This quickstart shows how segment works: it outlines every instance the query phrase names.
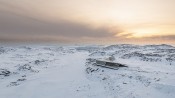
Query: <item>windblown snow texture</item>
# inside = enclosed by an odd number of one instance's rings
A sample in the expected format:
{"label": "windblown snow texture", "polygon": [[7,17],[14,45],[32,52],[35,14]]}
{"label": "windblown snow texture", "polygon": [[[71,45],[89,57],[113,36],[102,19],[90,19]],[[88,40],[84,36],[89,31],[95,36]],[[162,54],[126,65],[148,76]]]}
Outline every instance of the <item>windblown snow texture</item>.
{"label": "windblown snow texture", "polygon": [[[10,46],[6,45],[0,45],[0,94],[1,98],[175,98],[175,47],[168,45],[164,44],[160,45],[148,45],[142,46],[134,45],[122,44],[120,45],[100,46],[96,45],[78,46],[79,45],[71,46],[43,45]],[[108,58],[113,57],[114,62],[125,64],[129,67],[118,68],[118,70],[114,70],[97,66],[95,66],[95,59],[110,59]]]}

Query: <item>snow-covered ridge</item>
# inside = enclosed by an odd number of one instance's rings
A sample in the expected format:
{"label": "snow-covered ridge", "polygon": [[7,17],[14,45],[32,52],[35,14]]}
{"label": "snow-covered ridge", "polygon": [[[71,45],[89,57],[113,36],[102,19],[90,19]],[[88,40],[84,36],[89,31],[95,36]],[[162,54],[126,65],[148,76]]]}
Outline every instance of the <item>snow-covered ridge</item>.
{"label": "snow-covered ridge", "polygon": [[[75,98],[79,97],[84,98],[166,98],[175,98],[174,90],[175,92],[175,47],[173,46],[164,44],[160,45],[140,45],[121,44],[117,45],[101,46],[103,45],[66,46],[48,45],[50,46],[39,45],[9,46],[5,46],[1,45],[0,48],[0,96],[3,98],[58,98]],[[129,67],[127,68],[120,68],[117,70],[113,70],[96,66],[94,65],[95,59],[106,59],[112,56],[115,58],[114,62],[125,64]]]}

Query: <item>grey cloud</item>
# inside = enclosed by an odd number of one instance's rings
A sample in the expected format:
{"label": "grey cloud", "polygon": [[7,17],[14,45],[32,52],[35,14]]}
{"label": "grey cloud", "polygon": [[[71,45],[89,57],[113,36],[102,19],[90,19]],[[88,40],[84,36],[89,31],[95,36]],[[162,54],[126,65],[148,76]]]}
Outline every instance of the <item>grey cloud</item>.
{"label": "grey cloud", "polygon": [[168,40],[175,41],[175,35],[165,35],[163,36],[158,36],[146,37],[146,39],[153,39],[164,40]]}
{"label": "grey cloud", "polygon": [[[17,38],[19,35],[19,37],[23,37],[25,40],[25,36],[27,38],[29,35],[32,39],[32,36],[35,37],[37,36],[41,38],[41,36],[52,36],[56,37],[56,36],[60,37],[60,36],[64,37],[77,38],[85,37],[96,38],[109,37],[113,37],[115,34],[111,32],[109,32],[108,28],[102,28],[104,27],[98,28],[96,29],[84,24],[78,23],[62,20],[58,21],[54,23],[53,22],[43,21],[38,19],[34,17],[24,16],[26,15],[21,15],[0,10],[0,35],[2,39],[3,36],[8,37],[7,39],[9,39],[15,37]],[[5,41],[5,38],[4,39]]]}

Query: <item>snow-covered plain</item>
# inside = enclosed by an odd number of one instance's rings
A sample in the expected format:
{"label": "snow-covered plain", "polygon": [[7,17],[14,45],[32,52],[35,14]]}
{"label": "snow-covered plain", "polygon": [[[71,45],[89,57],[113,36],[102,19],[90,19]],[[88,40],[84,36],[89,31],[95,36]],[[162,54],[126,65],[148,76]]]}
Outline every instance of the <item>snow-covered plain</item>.
{"label": "snow-covered plain", "polygon": [[[107,46],[93,45],[82,46],[74,45],[75,46],[45,45],[35,45],[5,46],[1,45],[0,48],[0,98],[175,98],[175,47],[168,45],[163,44],[161,45],[147,45],[143,46],[123,44],[121,45],[111,45]],[[97,66],[94,65],[93,59],[106,59],[112,56],[115,57],[115,62],[126,64],[128,67],[119,68],[118,70],[109,69]]]}

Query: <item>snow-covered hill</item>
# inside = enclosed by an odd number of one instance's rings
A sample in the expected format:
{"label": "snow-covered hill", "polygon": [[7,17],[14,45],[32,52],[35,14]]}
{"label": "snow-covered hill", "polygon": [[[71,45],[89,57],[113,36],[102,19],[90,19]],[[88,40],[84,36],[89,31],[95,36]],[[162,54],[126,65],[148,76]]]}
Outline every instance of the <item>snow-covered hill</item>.
{"label": "snow-covered hill", "polygon": [[[136,45],[123,44],[119,45],[101,46],[95,45],[85,46],[76,46],[38,45],[14,46],[0,46],[0,94],[1,98],[175,98],[175,47],[168,45],[164,44],[160,45],[148,45],[142,46]],[[94,59],[107,59],[111,57],[115,58],[114,62],[122,63],[127,65],[129,67],[119,68],[118,70],[114,70],[100,67],[94,65]]]}

